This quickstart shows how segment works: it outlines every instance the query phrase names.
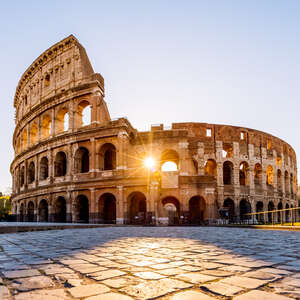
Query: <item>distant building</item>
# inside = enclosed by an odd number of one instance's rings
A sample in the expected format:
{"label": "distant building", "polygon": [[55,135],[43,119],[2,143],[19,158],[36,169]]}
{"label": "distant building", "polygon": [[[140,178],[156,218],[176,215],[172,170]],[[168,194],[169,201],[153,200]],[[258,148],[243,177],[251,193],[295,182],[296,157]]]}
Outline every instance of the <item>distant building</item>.
{"label": "distant building", "polygon": [[[296,205],[297,181],[297,165],[295,152],[289,144],[269,134],[249,128],[203,123],[174,123],[171,128],[166,128],[161,124],[152,126],[149,132],[138,132],[126,118],[111,119],[104,97],[104,78],[99,74],[94,72],[85,50],[75,37],[71,35],[53,46],[40,55],[23,74],[17,86],[14,101],[16,126],[13,138],[15,157],[11,165],[13,184],[12,202],[14,215],[21,221],[91,222],[96,223],[141,224],[200,224],[217,222],[220,218],[243,219],[246,213],[291,207]],[[199,118],[214,112],[207,110],[204,100],[203,111],[199,111]],[[124,102],[124,112],[129,109]],[[173,99],[167,99],[171,107]]]}

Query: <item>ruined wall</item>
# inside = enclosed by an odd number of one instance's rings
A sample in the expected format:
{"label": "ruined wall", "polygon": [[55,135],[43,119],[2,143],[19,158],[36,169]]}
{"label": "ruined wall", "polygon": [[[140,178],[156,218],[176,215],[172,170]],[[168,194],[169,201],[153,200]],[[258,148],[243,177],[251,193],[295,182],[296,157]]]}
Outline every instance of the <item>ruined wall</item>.
{"label": "ruined wall", "polygon": [[[50,48],[37,58],[22,76],[17,88],[14,103],[16,111],[16,126],[13,138],[15,157],[11,165],[11,171],[13,178],[13,194],[12,198],[14,213],[21,220],[74,221],[132,223],[142,220],[148,223],[165,223],[169,214],[180,224],[193,220],[200,222],[213,222],[220,218],[219,211],[230,200],[235,204],[234,216],[240,215],[242,201],[249,203],[253,212],[261,202],[266,211],[271,203],[276,207],[296,206],[297,179],[296,156],[294,150],[285,142],[264,132],[241,127],[201,123],[174,123],[170,129],[164,129],[163,125],[152,126],[150,132],[137,132],[126,118],[111,120],[104,99],[104,81],[101,75],[94,72],[84,49],[74,37],[70,36]],[[152,171],[144,167],[144,159],[151,156],[157,163]],[[163,164],[171,161],[176,167],[171,171],[163,171]]]}

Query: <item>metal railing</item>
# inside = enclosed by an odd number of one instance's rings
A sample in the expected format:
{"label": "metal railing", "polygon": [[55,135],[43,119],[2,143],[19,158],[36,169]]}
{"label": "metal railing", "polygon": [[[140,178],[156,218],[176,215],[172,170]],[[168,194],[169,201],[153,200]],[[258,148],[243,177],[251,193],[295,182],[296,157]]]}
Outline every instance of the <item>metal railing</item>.
{"label": "metal railing", "polygon": [[293,208],[279,209],[267,211],[261,211],[252,213],[248,213],[241,215],[238,219],[236,218],[230,223],[235,224],[241,224],[264,225],[271,225],[294,226],[300,226],[300,207]]}

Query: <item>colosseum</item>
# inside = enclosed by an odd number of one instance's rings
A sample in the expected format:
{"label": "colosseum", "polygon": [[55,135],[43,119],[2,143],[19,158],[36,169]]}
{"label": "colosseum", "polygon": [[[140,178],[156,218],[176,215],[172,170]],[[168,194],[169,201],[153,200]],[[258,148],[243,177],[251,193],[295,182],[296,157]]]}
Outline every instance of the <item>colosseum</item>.
{"label": "colosseum", "polygon": [[[248,213],[296,206],[297,179],[296,154],[289,144],[269,134],[249,128],[203,123],[173,123],[170,129],[161,125],[152,125],[148,132],[137,131],[126,118],[111,119],[104,97],[104,78],[94,71],[84,48],[72,34],[40,55],[23,74],[17,86],[14,101],[16,126],[13,137],[15,157],[11,165],[13,184],[12,200],[14,217],[19,221],[56,222],[71,222],[162,225],[212,224],[223,221],[245,220]],[[284,217],[289,220],[289,212]]]}

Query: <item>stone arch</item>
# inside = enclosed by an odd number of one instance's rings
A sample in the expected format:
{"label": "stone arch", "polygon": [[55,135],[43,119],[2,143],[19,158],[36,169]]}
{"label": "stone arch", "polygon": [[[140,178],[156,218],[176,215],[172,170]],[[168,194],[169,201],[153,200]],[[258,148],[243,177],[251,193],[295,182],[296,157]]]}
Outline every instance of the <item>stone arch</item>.
{"label": "stone arch", "polygon": [[249,164],[246,162],[244,161],[240,163],[239,172],[239,177],[240,185],[247,186],[249,185]]}
{"label": "stone arch", "polygon": [[105,193],[100,196],[98,204],[99,218],[100,223],[109,224],[115,224],[116,222],[116,199],[114,195],[110,193]]}
{"label": "stone arch", "polygon": [[38,136],[38,127],[36,122],[33,122],[30,127],[30,144],[31,146],[35,144],[37,142]]}
{"label": "stone arch", "polygon": [[111,170],[116,169],[116,148],[113,144],[109,143],[105,143],[107,144],[102,145],[100,149],[100,170]]}
{"label": "stone arch", "polygon": [[251,219],[251,216],[247,215],[247,214],[251,213],[252,209],[251,208],[251,204],[248,200],[244,199],[242,199],[239,204],[240,210],[240,220],[247,220]]}
{"label": "stone arch", "polygon": [[67,157],[65,153],[66,152],[60,151],[57,153],[56,154],[54,164],[54,176],[56,177],[65,176],[67,172]]}
{"label": "stone arch", "polygon": [[21,151],[21,146],[20,137],[17,138],[17,143],[16,148],[17,146],[16,150],[17,148],[17,153],[20,153]]}
{"label": "stone arch", "polygon": [[262,183],[262,168],[261,164],[257,163],[256,163],[254,167],[254,181],[255,185],[261,185]]}
{"label": "stone arch", "polygon": [[166,196],[168,197],[163,198],[161,202],[162,204],[162,216],[166,218],[169,225],[178,225],[180,222],[180,204],[179,200],[175,197],[171,196]]}
{"label": "stone arch", "polygon": [[269,186],[273,186],[274,180],[274,176],[273,167],[270,165],[267,166],[266,175],[266,184]]}
{"label": "stone arch", "polygon": [[233,183],[233,163],[230,161],[225,161],[223,165],[223,181],[224,185],[232,185]]}
{"label": "stone arch", "polygon": [[205,199],[203,197],[199,196],[193,196],[189,201],[189,205],[190,223],[192,224],[199,225],[204,224],[206,207]]}
{"label": "stone arch", "polygon": [[19,216],[19,220],[20,222],[24,222],[25,220],[25,206],[23,202],[20,204]]}
{"label": "stone arch", "polygon": [[35,165],[33,161],[31,161],[28,168],[28,184],[30,184],[34,182],[35,178]]}
{"label": "stone arch", "polygon": [[48,178],[49,176],[49,167],[48,158],[45,156],[41,158],[40,163],[40,171],[39,178],[40,180],[44,180]]}
{"label": "stone arch", "polygon": [[34,205],[33,201],[29,201],[27,207],[27,221],[30,222],[34,222]]}
{"label": "stone arch", "polygon": [[51,133],[51,129],[52,123],[50,115],[46,114],[42,117],[41,126],[41,138],[44,139],[48,138],[49,137]]}
{"label": "stone arch", "polygon": [[132,224],[144,224],[146,220],[147,206],[146,196],[141,192],[135,191],[137,192],[133,192],[128,196],[127,200],[128,208],[128,215],[129,223]]}
{"label": "stone arch", "polygon": [[25,150],[27,148],[28,142],[28,138],[27,131],[28,130],[24,129],[22,135],[22,144],[21,142],[22,146],[22,150]]}
{"label": "stone arch", "polygon": [[280,169],[278,169],[277,172],[277,187],[278,191],[282,191],[282,185],[281,183],[282,173]]}
{"label": "stone arch", "polygon": [[[268,211],[273,211],[275,209],[275,205],[274,205],[273,201],[269,201],[268,204]],[[271,223],[272,223],[274,217],[274,213],[269,212],[268,215],[268,222]]]}
{"label": "stone arch", "polygon": [[63,108],[62,108],[57,112],[55,126],[56,124],[56,133],[61,133],[67,131],[68,131],[69,127],[69,113],[67,108],[65,107]]}
{"label": "stone arch", "polygon": [[[277,212],[277,219],[279,223],[281,221],[281,217],[283,221],[283,217],[282,213],[284,212]],[[280,210],[284,209],[283,208],[283,205],[281,201],[278,203],[277,209]]]}
{"label": "stone arch", "polygon": [[293,196],[294,192],[294,187],[293,180],[294,182],[293,175],[291,172],[290,177],[290,188],[291,198]]}
{"label": "stone arch", "polygon": [[230,222],[234,221],[235,213],[235,206],[234,202],[231,198],[227,198],[224,200],[223,207],[226,208],[227,208],[228,212],[228,219]]}
{"label": "stone arch", "polygon": [[86,126],[91,124],[91,106],[89,102],[90,101],[84,100],[78,104],[78,109],[77,111],[79,119],[78,122],[79,126]]}
{"label": "stone arch", "polygon": [[161,171],[175,171],[179,170],[179,157],[178,152],[172,149],[168,149],[162,152],[161,157],[160,163]]}
{"label": "stone arch", "polygon": [[25,183],[25,168],[26,167],[22,166],[20,172],[20,186],[23,187]]}
{"label": "stone arch", "polygon": [[[286,222],[290,222],[290,212],[291,211],[287,210],[285,212],[285,220]],[[287,203],[285,207],[285,209],[289,209],[289,204]]]}
{"label": "stone arch", "polygon": [[87,196],[81,194],[76,197],[75,206],[75,213],[74,211],[75,217],[75,221],[81,223],[89,223],[89,200]]}
{"label": "stone arch", "polygon": [[54,206],[54,222],[57,222],[62,223],[66,222],[67,216],[67,203],[65,198],[61,196],[59,196],[56,200]]}
{"label": "stone arch", "polygon": [[289,189],[290,191],[289,186],[289,175],[288,171],[285,171],[284,175],[285,177],[284,176],[285,188],[285,192],[288,193],[289,193]]}
{"label": "stone arch", "polygon": [[[256,211],[257,213],[262,212],[263,212],[264,208],[264,205],[262,201],[257,201],[256,204]],[[262,214],[258,214],[257,217],[257,221],[261,223],[262,222],[264,222],[264,215]]]}
{"label": "stone arch", "polygon": [[49,219],[48,212],[48,204],[47,200],[43,199],[39,202],[38,210],[39,214],[39,222],[48,222],[48,217]]}
{"label": "stone arch", "polygon": [[215,160],[213,159],[208,159],[205,165],[205,174],[209,176],[213,176],[215,179],[217,176],[217,165]]}
{"label": "stone arch", "polygon": [[89,151],[87,148],[83,147],[80,147],[76,150],[74,158],[74,163],[75,173],[88,173],[89,171]]}

